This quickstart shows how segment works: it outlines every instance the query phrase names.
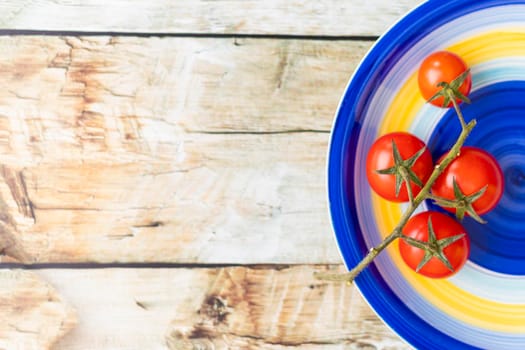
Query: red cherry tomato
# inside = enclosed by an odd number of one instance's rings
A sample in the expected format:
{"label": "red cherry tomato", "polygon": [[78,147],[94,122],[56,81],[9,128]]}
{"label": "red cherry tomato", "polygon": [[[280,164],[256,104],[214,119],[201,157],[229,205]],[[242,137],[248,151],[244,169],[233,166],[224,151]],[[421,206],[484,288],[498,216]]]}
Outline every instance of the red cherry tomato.
{"label": "red cherry tomato", "polygon": [[[431,257],[429,261],[420,268],[418,272],[425,276],[433,278],[443,278],[451,276],[459,270],[464,265],[468,258],[470,251],[470,241],[463,226],[456,220],[445,214],[437,212],[427,211],[418,214],[410,218],[402,231],[404,235],[420,241],[429,242],[429,217],[435,237],[438,241],[444,239],[458,235],[464,235],[442,249],[444,254],[452,267],[451,271],[438,257]],[[409,267],[415,271],[425,257],[425,251],[422,249],[409,244],[404,239],[400,239],[399,244],[399,250],[402,258]]]}
{"label": "red cherry tomato", "polygon": [[[461,149],[459,156],[455,158],[438,178],[433,185],[431,190],[433,195],[443,198],[453,200],[455,197],[453,184],[455,180],[459,188],[464,195],[470,195],[480,191],[485,185],[487,187],[483,195],[471,204],[475,212],[480,215],[487,213],[495,207],[503,194],[504,186],[504,179],[502,171],[496,159],[490,154],[482,149],[476,147],[466,146]],[[451,212],[455,212],[456,208],[444,208]]]}
{"label": "red cherry tomato", "polygon": [[[425,149],[421,156],[417,159],[411,168],[415,175],[420,179],[423,184],[427,181],[433,169],[433,163],[431,155],[423,141],[411,134],[404,132],[393,132],[385,135],[377,139],[369,150],[366,163],[366,174],[371,187],[380,196],[388,200],[396,202],[405,202],[409,200],[409,196],[404,182],[397,196],[396,195],[396,176],[389,174],[381,174],[377,172],[394,166],[393,146],[392,141],[397,146],[399,153],[403,159],[408,159],[413,156],[424,147]],[[418,194],[421,188],[414,182],[410,182],[412,191],[414,196]]]}
{"label": "red cherry tomato", "polygon": [[[427,101],[442,89],[437,85],[442,82],[450,83],[464,72],[468,70],[468,67],[461,57],[451,52],[445,51],[438,51],[428,56],[422,63],[418,71],[418,82],[421,94]],[[472,83],[470,72],[467,77],[457,91],[466,96],[470,93]],[[441,96],[429,102],[442,108],[444,103],[444,98]],[[452,107],[452,102],[445,106]],[[462,100],[455,99],[458,103]]]}

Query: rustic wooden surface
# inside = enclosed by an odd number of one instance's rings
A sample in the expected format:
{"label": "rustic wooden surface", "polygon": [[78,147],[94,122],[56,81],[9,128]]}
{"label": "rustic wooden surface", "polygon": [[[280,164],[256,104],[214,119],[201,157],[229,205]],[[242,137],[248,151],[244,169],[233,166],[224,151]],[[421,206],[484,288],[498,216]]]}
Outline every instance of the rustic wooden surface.
{"label": "rustic wooden surface", "polygon": [[407,345],[378,319],[353,286],[317,282],[312,276],[314,271],[344,270],[331,230],[326,201],[325,174],[326,152],[335,110],[350,76],[379,35],[420,1],[409,0],[337,1],[180,1],[14,1],[0,3],[0,177],[0,247],[2,251],[0,349],[271,349],[407,349]]}

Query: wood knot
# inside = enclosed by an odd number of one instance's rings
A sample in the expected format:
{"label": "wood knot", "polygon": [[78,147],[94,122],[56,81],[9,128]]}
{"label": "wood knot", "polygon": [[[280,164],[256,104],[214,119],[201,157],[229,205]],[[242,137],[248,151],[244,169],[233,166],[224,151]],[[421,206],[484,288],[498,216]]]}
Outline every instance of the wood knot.
{"label": "wood knot", "polygon": [[213,323],[215,325],[226,322],[226,319],[229,313],[227,306],[225,301],[220,298],[221,297],[211,295],[207,297],[198,311],[199,314],[205,316],[210,319]]}
{"label": "wood knot", "polygon": [[210,339],[204,338],[192,339],[180,331],[174,330],[167,336],[166,340],[166,344],[169,350],[212,350],[216,348],[213,343]]}

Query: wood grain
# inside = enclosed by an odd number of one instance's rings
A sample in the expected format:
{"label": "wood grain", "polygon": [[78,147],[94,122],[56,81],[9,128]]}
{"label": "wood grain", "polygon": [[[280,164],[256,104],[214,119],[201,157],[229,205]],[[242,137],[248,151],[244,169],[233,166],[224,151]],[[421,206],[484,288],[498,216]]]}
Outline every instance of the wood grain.
{"label": "wood grain", "polygon": [[333,0],[318,1],[292,0],[268,0],[263,2],[250,0],[195,1],[145,0],[115,0],[108,2],[101,0],[82,1],[78,0],[54,0],[33,1],[7,0],[0,3],[0,24],[2,28],[17,29],[115,32],[233,34],[326,35],[378,35],[384,32],[390,24],[421,2],[420,0],[401,0],[393,2],[384,0],[369,0],[365,2],[356,0],[341,1]]}
{"label": "wood grain", "polygon": [[7,213],[3,219],[12,257],[25,262],[156,262],[209,263],[340,263],[340,257],[332,238],[325,197],[325,165],[330,127],[341,94],[351,73],[371,43],[251,39],[139,38],[103,37],[0,37],[2,84],[0,91],[0,202]]}
{"label": "wood grain", "polygon": [[55,289],[33,272],[27,271],[1,269],[0,274],[0,329],[0,349],[31,350],[50,349],[54,343],[75,326],[76,316],[74,309],[65,302],[62,297],[58,295]]}
{"label": "wood grain", "polygon": [[[27,231],[18,230],[22,245],[33,262],[132,262],[231,263],[325,261],[341,262],[335,247],[327,214],[323,173],[327,134],[280,134],[255,137],[244,135],[229,136],[227,142],[223,136],[196,135],[184,140],[185,160],[182,165],[166,158],[122,163],[112,162],[105,164],[93,161],[71,166],[60,164],[39,167],[33,170],[26,168],[22,173],[35,216],[35,223],[27,227]],[[308,192],[308,201],[303,197]]]}
{"label": "wood grain", "polygon": [[90,343],[90,348],[105,349],[168,349],[172,350],[201,349],[291,349],[296,348],[316,350],[327,349],[402,349],[409,348],[381,322],[364,302],[354,286],[321,282],[313,279],[312,272],[323,270],[342,271],[335,266],[261,266],[256,268],[250,267],[175,269],[127,269],[41,270],[41,275],[51,281],[78,310],[79,326],[63,338],[54,349],[80,350]]}

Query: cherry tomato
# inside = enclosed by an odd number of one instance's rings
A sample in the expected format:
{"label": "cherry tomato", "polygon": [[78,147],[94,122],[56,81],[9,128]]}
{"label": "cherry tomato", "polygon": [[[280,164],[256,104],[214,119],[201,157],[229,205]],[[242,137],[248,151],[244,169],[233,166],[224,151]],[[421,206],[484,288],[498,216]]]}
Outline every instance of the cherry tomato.
{"label": "cherry tomato", "polygon": [[[418,271],[422,275],[433,278],[443,278],[451,276],[455,273],[464,265],[468,258],[470,251],[470,241],[464,228],[458,221],[445,214],[431,211],[426,211],[411,217],[402,230],[403,235],[422,242],[429,242],[429,220],[431,221],[432,229],[435,235],[435,239],[443,245],[442,250],[443,254],[450,264],[451,270],[443,261],[433,255]],[[402,258],[409,267],[415,271],[421,263],[425,256],[425,251],[408,243],[403,237],[399,242],[399,250]],[[444,239],[450,239],[451,242],[445,243]]]}
{"label": "cherry tomato", "polygon": [[[411,169],[423,185],[429,177],[433,169],[433,163],[431,155],[423,141],[411,134],[404,132],[393,132],[385,135],[377,139],[371,147],[367,156],[366,165],[366,172],[368,180],[373,190],[382,197],[388,200],[396,202],[405,202],[409,200],[409,197],[405,183],[402,184],[397,196],[396,193],[396,175],[390,174],[380,174],[378,171],[393,167],[395,163],[394,156],[393,142],[394,142],[402,158],[406,160],[412,157],[424,148],[423,152],[415,162]],[[419,192],[421,188],[415,182],[410,182],[413,195],[416,196]]]}
{"label": "cherry tomato", "polygon": [[[451,200],[455,200],[454,187],[454,179],[461,192],[465,195],[471,195],[481,190],[487,186],[483,195],[472,203],[473,210],[479,215],[485,214],[495,207],[503,194],[504,186],[504,179],[502,171],[496,159],[490,154],[482,149],[476,147],[466,146],[461,149],[459,156],[455,158],[437,179],[431,189],[432,194],[439,197]],[[451,212],[456,212],[456,208],[444,208]],[[438,162],[439,163],[444,156],[442,156]]]}
{"label": "cherry tomato", "polygon": [[[425,58],[418,71],[418,82],[421,94],[428,101],[442,88],[437,85],[442,82],[450,83],[464,72],[468,70],[468,67],[461,57],[451,52],[445,51],[437,51]],[[470,72],[467,77],[457,90],[466,97],[469,93],[472,85]],[[441,96],[429,102],[437,106],[443,107],[445,97]],[[451,107],[453,102],[450,102],[447,107]],[[456,97],[458,104],[461,100]]]}

